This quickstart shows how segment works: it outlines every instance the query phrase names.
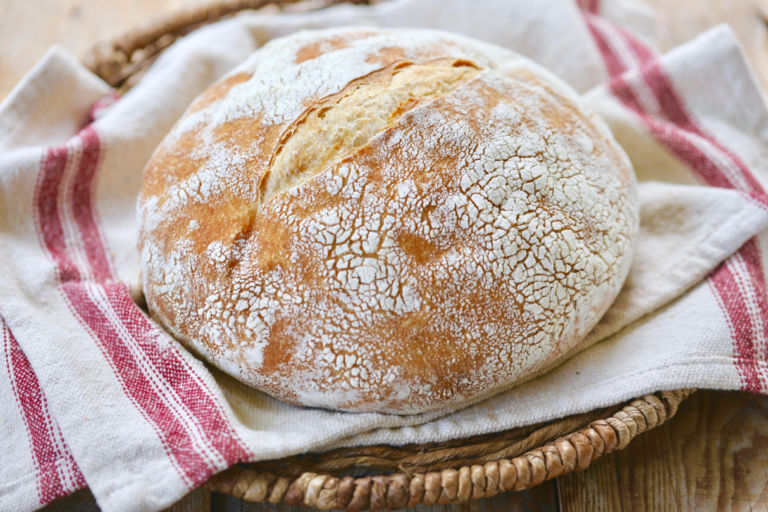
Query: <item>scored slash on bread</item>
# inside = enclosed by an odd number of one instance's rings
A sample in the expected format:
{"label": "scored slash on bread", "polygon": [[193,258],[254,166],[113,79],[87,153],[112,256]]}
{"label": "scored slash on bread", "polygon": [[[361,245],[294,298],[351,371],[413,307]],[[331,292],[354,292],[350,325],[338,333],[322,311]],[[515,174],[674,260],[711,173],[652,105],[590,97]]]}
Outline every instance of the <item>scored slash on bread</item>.
{"label": "scored slash on bread", "polygon": [[338,29],[303,32],[269,43],[195,101],[158,148],[147,166],[139,202],[140,242],[145,293],[152,317],[198,354],[245,383],[290,403],[346,410],[405,414],[465,406],[515,385],[576,345],[597,322],[618,293],[629,269],[638,222],[635,180],[629,161],[602,121],[588,112],[571,89],[539,66],[504,49],[455,35],[427,30]]}

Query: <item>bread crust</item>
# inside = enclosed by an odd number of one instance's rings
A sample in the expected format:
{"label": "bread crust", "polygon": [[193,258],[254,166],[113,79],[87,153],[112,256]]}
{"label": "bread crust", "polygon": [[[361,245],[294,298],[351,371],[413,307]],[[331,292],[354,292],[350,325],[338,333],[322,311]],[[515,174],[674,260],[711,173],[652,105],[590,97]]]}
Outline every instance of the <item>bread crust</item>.
{"label": "bread crust", "polygon": [[297,404],[352,411],[406,414],[462,407],[515,385],[576,345],[607,310],[627,275],[639,222],[634,177],[629,160],[601,121],[586,111],[570,88],[537,65],[506,50],[451,34],[425,30],[336,29],[301,33],[272,42],[198,98],[156,151],[147,167],[139,200],[140,248],[146,301],[154,318],[186,345],[229,374],[280,399]]}

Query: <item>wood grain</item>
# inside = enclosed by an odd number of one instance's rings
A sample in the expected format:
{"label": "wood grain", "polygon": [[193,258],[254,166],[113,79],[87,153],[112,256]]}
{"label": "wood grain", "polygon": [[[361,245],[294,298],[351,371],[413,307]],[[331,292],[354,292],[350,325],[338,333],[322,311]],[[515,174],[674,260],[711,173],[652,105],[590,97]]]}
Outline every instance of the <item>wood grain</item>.
{"label": "wood grain", "polygon": [[200,488],[185,496],[185,497],[163,512],[202,512],[211,510],[212,500],[211,493],[204,488]]}
{"label": "wood grain", "polygon": [[0,99],[4,98],[11,89],[54,44],[61,46],[78,58],[97,42],[110,40],[127,31],[146,24],[148,20],[164,16],[188,7],[209,3],[209,0],[111,0],[106,2],[97,0],[3,0],[0,19]]}
{"label": "wood grain", "polygon": [[670,423],[638,437],[628,448],[597,460],[588,471],[569,474],[559,479],[561,504],[563,512],[640,511],[679,511],[768,510],[768,398],[738,392],[699,392],[682,404],[678,414]]}

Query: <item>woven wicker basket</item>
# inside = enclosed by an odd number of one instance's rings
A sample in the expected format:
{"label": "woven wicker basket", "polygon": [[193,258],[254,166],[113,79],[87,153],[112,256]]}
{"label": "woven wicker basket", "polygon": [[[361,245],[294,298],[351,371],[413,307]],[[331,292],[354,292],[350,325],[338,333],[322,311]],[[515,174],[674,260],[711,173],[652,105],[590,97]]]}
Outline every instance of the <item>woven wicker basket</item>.
{"label": "woven wicker basket", "polygon": [[[696,390],[688,389],[649,394],[623,404],[551,422],[456,441],[395,447],[381,445],[336,450],[236,466],[210,478],[208,488],[249,501],[311,506],[325,510],[338,508],[350,511],[392,509],[427,504],[452,504],[495,495],[505,491],[520,491],[575,470],[588,468],[592,462],[607,453],[624,448],[638,435],[664,423],[675,414],[680,403]],[[229,0],[186,12],[125,35],[111,43],[95,47],[85,59],[86,66],[111,85],[124,90],[135,84],[152,61],[175,40],[203,25],[247,9],[256,9],[271,6],[283,8],[289,3],[294,8],[319,8],[345,0],[326,0],[322,6],[303,0]],[[370,3],[366,0],[346,0],[350,3]]]}

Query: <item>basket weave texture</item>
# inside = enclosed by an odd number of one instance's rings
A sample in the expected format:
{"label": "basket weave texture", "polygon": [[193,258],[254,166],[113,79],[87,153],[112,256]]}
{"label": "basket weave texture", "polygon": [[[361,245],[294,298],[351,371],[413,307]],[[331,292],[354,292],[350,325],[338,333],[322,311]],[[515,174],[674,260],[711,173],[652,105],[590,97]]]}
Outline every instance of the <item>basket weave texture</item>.
{"label": "basket weave texture", "polygon": [[[608,453],[625,448],[637,435],[662,425],[675,414],[681,402],[694,393],[694,388],[649,394],[623,404],[550,422],[467,439],[396,447],[380,445],[342,449],[235,466],[211,478],[206,485],[210,489],[252,502],[265,502],[352,511],[394,509],[419,505],[452,504],[496,495],[501,492],[524,490],[569,472],[588,468],[593,461]],[[157,56],[177,39],[204,25],[246,10],[270,6],[284,8],[290,3],[298,9],[317,8],[319,4],[301,0],[225,0],[207,6],[183,12],[122,36],[110,43],[97,45],[83,59],[87,67],[112,86],[125,90],[134,85]],[[371,0],[327,0],[318,7],[339,3],[368,4]]]}
{"label": "basket weave texture", "polygon": [[[419,505],[450,504],[493,496],[504,491],[526,489],[575,470],[588,468],[592,462],[604,454],[624,448],[638,435],[664,423],[675,414],[680,403],[695,391],[687,389],[646,395],[627,404],[535,426],[445,444],[415,445],[403,448],[376,446],[342,450],[233,467],[213,477],[207,484],[210,489],[250,501],[312,506],[323,510],[340,509],[350,511],[395,509]],[[398,468],[386,474],[364,477],[340,476],[351,469],[380,470]],[[594,416],[606,417],[590,421]],[[587,421],[586,426],[573,427]]]}

